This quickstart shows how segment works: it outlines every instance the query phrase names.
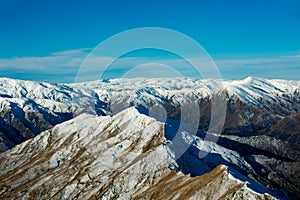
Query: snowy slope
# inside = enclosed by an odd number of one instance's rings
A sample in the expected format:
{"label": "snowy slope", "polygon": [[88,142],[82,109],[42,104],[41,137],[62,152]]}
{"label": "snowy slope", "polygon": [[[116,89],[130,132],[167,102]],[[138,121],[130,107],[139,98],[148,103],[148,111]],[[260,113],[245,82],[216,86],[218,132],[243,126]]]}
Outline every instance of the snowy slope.
{"label": "snowy slope", "polygon": [[[106,116],[98,117],[93,115],[83,114],[42,133],[33,139],[27,141],[0,155],[1,162],[0,167],[0,199],[30,198],[37,199],[135,199],[202,199],[206,198],[213,199],[231,199],[235,198],[258,199],[274,199],[268,193],[273,193],[261,185],[254,183],[249,184],[250,180],[238,172],[228,168],[224,165],[216,163],[217,167],[209,173],[203,174],[196,162],[202,162],[207,169],[212,170],[208,161],[203,162],[198,157],[185,156],[180,163],[172,159],[172,151],[169,146],[172,145],[172,141],[166,141],[164,134],[164,125],[154,119],[141,114],[134,108],[129,108],[112,117]],[[191,138],[186,133],[182,133],[183,142],[190,143],[196,139],[196,148],[201,141],[205,143],[205,149],[210,148],[214,149],[214,154],[218,154],[223,158],[239,165],[251,168],[239,153],[225,149],[217,144],[207,143],[199,138]],[[191,178],[188,174],[184,175],[184,171],[170,170],[175,168],[179,169],[182,164],[187,168],[201,172],[197,177]]]}
{"label": "snowy slope", "polygon": [[[70,195],[83,195],[82,198],[101,194],[112,197],[117,194],[127,195],[129,187],[131,197],[149,196],[160,198],[164,196],[160,189],[164,186],[172,191],[182,187],[182,194],[178,196],[169,193],[166,197],[177,199],[183,198],[185,193],[194,188],[198,191],[192,198],[206,197],[212,195],[220,199],[232,185],[236,194],[246,195],[244,191],[250,191],[250,196],[255,194],[272,193],[257,183],[273,188],[282,189],[294,198],[299,198],[299,152],[294,148],[298,140],[290,139],[286,142],[283,138],[288,134],[292,138],[298,138],[297,132],[284,133],[277,127],[286,127],[297,118],[291,117],[300,112],[300,81],[271,80],[249,77],[243,80],[228,81],[224,80],[199,80],[186,78],[160,79],[122,79],[102,80],[86,83],[64,84],[52,84],[8,79],[4,78],[0,79],[0,151],[6,151],[1,154],[0,175],[5,184],[0,186],[3,198],[13,194],[9,191],[17,189],[17,196],[43,194],[47,192],[57,198]],[[210,121],[211,101],[215,94],[221,96],[226,100],[226,117],[223,133],[228,136],[220,137],[217,143],[204,140],[205,132],[198,131],[197,136],[190,135],[189,129],[180,131],[179,141],[166,141],[163,135],[170,140],[175,133],[181,116],[180,109],[192,102],[199,102],[200,108],[199,130],[207,130]],[[164,116],[171,119],[165,125],[141,114],[131,107],[136,107],[140,112],[153,116],[148,110],[159,104],[166,112]],[[148,171],[151,175],[125,176],[123,172],[140,171]],[[182,146],[189,147],[179,159],[173,160],[177,151]],[[202,184],[204,175],[213,187],[210,189]],[[57,187],[47,191],[41,188],[52,187],[52,182],[46,180],[53,180]],[[216,194],[216,188],[221,187],[221,181],[225,189]],[[182,184],[170,184],[168,180],[182,181]],[[203,159],[199,159],[199,155],[204,152],[209,154]],[[135,177],[133,185],[125,185]],[[250,184],[236,184],[240,181],[252,183]],[[188,175],[196,177],[192,182]],[[232,192],[227,199],[234,198]],[[205,175],[215,169],[211,175]],[[269,131],[276,130],[276,135]],[[18,144],[15,149],[7,151]],[[146,150],[153,153],[144,154]],[[224,185],[223,179],[229,182]],[[278,138],[271,138],[272,134]],[[30,192],[27,188],[33,188]],[[69,182],[61,181],[65,179]]]}
{"label": "snowy slope", "polygon": [[[196,100],[204,102],[206,110],[201,110],[204,119],[198,128],[206,130],[209,125],[210,113],[209,100],[214,94],[225,95],[226,100],[229,102],[232,110],[246,110],[241,113],[234,113],[228,116],[225,125],[224,133],[238,135],[243,131],[247,135],[255,135],[268,128],[282,118],[299,111],[300,97],[300,81],[272,80],[249,77],[243,80],[236,81],[214,80],[201,80],[186,78],[176,78],[144,79],[146,78],[101,80],[92,82],[60,85],[17,80],[0,77],[0,152],[9,149],[15,145],[38,134],[42,131],[46,130],[83,112],[95,113],[99,115],[108,115],[115,114],[131,106],[150,108],[154,105],[168,105],[168,114],[174,118],[178,118],[178,109],[182,106]],[[236,105],[240,100],[244,105]],[[226,113],[230,113],[229,109]]]}
{"label": "snowy slope", "polygon": [[293,95],[300,92],[300,81],[278,80],[272,80],[250,77],[243,80],[226,81],[228,80],[202,80],[186,78],[154,78],[150,79],[140,78],[129,79],[125,78],[90,82],[61,85],[54,85],[47,83],[39,83],[31,81],[24,81],[5,78],[0,78],[0,96],[13,98],[44,99],[52,100],[55,102],[61,102],[67,104],[72,102],[72,97],[76,99],[76,95],[83,97],[88,96],[90,97],[96,93],[101,97],[101,100],[105,101],[105,97],[110,99],[117,96],[121,96],[127,94],[134,95],[135,98],[152,98],[157,97],[157,100],[163,101],[164,98],[169,98],[174,95],[180,99],[177,101],[187,101],[183,99],[191,95],[196,95],[199,97],[205,97],[220,90],[227,90],[230,95],[236,95],[241,99],[248,103],[258,103],[258,99],[261,98],[272,101],[283,95]]}

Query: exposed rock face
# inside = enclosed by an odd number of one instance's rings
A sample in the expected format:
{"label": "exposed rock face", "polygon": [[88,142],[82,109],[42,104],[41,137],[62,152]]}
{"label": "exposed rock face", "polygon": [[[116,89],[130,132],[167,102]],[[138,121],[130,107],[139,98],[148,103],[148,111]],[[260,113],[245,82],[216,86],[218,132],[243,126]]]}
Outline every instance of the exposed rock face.
{"label": "exposed rock face", "polygon": [[296,149],[299,151],[300,149],[300,112],[299,112],[292,114],[278,121],[275,125],[270,128],[269,133],[272,137],[278,138],[284,141],[286,141]]}
{"label": "exposed rock face", "polygon": [[167,165],[177,165],[168,152],[168,147],[163,145],[166,140],[164,136],[163,124],[153,119],[140,114],[134,108],[130,108],[112,117],[98,117],[84,114],[74,119],[56,126],[48,131],[42,133],[33,139],[27,141],[4,153],[0,154],[0,176],[1,182],[0,199],[7,199],[27,198],[32,199],[125,199],[201,199],[205,198],[212,199],[252,198],[257,199],[275,199],[268,194],[260,194],[247,187],[246,183],[234,178],[227,170],[226,166],[220,165],[207,174],[193,178],[180,172],[169,169]]}
{"label": "exposed rock face", "polygon": [[292,146],[286,142],[277,139],[272,137],[266,136],[236,137],[238,136],[224,136],[219,139],[218,144],[228,149],[234,150],[239,152],[252,167],[255,172],[256,173],[252,173],[254,178],[259,182],[265,185],[272,187],[279,188],[283,189],[289,193],[293,198],[298,199],[300,180],[299,170],[300,165],[299,158],[299,151]]}

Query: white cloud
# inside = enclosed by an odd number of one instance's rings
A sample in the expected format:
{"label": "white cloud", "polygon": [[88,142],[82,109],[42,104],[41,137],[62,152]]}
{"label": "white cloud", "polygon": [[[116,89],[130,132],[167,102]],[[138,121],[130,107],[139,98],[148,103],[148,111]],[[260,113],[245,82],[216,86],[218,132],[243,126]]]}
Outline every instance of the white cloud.
{"label": "white cloud", "polygon": [[[60,52],[56,52],[48,56],[42,57],[17,57],[0,59],[0,75],[13,78],[34,79],[39,81],[62,82],[70,82],[74,81],[79,68],[91,49],[87,48],[78,49]],[[216,63],[220,70],[224,78],[235,79],[251,75],[260,77],[273,78],[300,79],[300,54],[292,55],[278,57],[271,57],[247,59],[216,60]],[[115,75],[121,76],[126,70],[143,65],[152,68],[150,63],[154,63],[153,66],[157,65],[163,65],[186,76],[199,76],[190,64],[182,59],[157,59],[145,57],[123,57],[116,60],[111,66],[111,71]],[[98,78],[108,62],[115,60],[114,58],[105,56],[92,56],[84,62],[84,67],[86,71],[83,75],[82,80],[91,80],[94,78]],[[210,66],[212,65],[209,60],[205,60],[198,58],[192,58],[191,61],[196,61],[200,63],[201,70],[204,74],[208,74],[211,70]],[[157,74],[161,76],[168,73],[165,68],[161,70],[156,66],[155,69]],[[135,76],[145,76],[147,70],[143,70],[139,67]]]}
{"label": "white cloud", "polygon": [[300,80],[300,55],[296,54],[297,55],[292,55],[276,57],[265,57],[261,58],[243,59],[221,60],[216,61],[217,65],[221,70],[226,78],[235,78],[243,76],[255,76],[269,78],[295,79]]}

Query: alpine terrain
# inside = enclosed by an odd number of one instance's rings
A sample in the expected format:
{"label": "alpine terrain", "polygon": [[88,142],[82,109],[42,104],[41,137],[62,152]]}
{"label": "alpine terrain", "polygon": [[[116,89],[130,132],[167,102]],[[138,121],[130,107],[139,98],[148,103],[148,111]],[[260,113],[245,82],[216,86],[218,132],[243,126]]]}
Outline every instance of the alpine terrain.
{"label": "alpine terrain", "polygon": [[156,78],[150,79],[140,78],[130,79],[124,78],[72,84],[58,84],[42,83],[4,78],[0,78],[0,166],[0,199],[300,199],[300,128],[300,81],[282,80],[270,80],[252,77],[241,80],[201,80],[186,78]]}

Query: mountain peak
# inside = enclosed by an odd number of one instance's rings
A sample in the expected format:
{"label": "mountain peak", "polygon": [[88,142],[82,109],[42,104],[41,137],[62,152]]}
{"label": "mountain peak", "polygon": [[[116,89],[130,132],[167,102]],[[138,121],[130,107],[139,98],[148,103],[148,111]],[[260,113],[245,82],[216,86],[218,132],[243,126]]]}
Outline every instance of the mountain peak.
{"label": "mountain peak", "polygon": [[[202,199],[207,196],[217,199],[225,197],[230,199],[237,196],[265,199],[273,199],[270,195],[259,194],[247,187],[245,183],[231,176],[225,165],[220,165],[207,174],[193,178],[180,172],[168,168],[168,164],[175,161],[171,159],[163,145],[163,125],[155,120],[139,114],[135,108],[129,108],[112,117],[98,117],[93,115],[83,114],[71,120],[56,126],[34,138],[17,146],[11,150],[1,154],[0,177],[1,181],[0,198],[5,199],[21,197],[30,198],[41,198],[45,194],[54,199],[70,199],[74,198],[85,199],[105,197],[111,199],[121,196],[127,199],[138,199],[150,197],[164,197],[171,198],[175,193],[180,195],[172,199],[183,199],[187,197],[194,199]],[[190,166],[195,163],[186,163]]]}

